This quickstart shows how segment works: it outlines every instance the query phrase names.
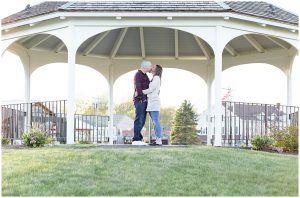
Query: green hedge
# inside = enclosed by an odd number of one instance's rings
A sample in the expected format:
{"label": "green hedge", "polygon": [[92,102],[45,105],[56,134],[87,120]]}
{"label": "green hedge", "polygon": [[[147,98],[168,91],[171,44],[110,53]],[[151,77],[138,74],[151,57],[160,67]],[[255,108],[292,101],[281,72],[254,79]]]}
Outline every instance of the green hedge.
{"label": "green hedge", "polygon": [[2,145],[6,145],[11,143],[10,139],[6,138],[1,135],[1,141]]}
{"label": "green hedge", "polygon": [[253,147],[253,149],[258,150],[268,150],[272,145],[274,141],[273,140],[273,139],[267,136],[260,136],[259,135],[255,136],[255,137],[251,139],[251,143]]}
{"label": "green hedge", "polygon": [[24,133],[22,137],[24,144],[30,147],[41,147],[50,142],[50,140],[46,132],[42,131],[39,127],[35,126],[33,126],[29,131]]}
{"label": "green hedge", "polygon": [[293,152],[298,150],[298,136],[299,130],[298,126],[290,126],[279,130],[277,129],[272,129],[271,132],[270,136],[274,139],[274,146],[278,147],[283,148],[284,151],[289,151]]}

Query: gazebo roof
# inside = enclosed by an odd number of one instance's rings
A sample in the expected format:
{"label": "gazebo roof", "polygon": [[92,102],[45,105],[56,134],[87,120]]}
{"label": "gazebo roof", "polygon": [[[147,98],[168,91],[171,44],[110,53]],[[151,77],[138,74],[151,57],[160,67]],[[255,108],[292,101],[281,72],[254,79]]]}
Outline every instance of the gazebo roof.
{"label": "gazebo roof", "polygon": [[89,1],[91,2],[83,1],[47,1],[31,7],[28,5],[25,9],[19,12],[2,19],[2,25],[4,25],[16,22],[38,16],[58,12],[142,12],[204,12],[228,12],[252,16],[294,25],[298,25],[298,16],[290,12],[265,2],[241,1],[168,1],[133,1],[129,2],[111,1]]}
{"label": "gazebo roof", "polygon": [[[213,66],[218,46],[222,50],[222,70],[238,65],[259,62],[273,65],[284,72],[288,72],[289,66],[287,59],[297,52],[298,32],[298,16],[282,9],[265,2],[211,1],[146,1],[132,1],[128,2],[106,1],[55,1],[49,1],[33,6],[28,6],[22,11],[2,19],[2,40],[9,51],[15,53],[23,58],[24,63],[28,63],[26,57],[30,56],[30,73],[34,71],[41,66],[55,62],[67,62],[70,53],[74,53],[77,64],[85,65],[93,68],[101,73],[108,79],[116,79],[124,73],[134,70],[141,60],[145,59],[162,64],[167,68],[175,68],[184,69],[198,75],[206,81],[213,78]],[[216,34],[220,34],[223,36],[217,39]]]}

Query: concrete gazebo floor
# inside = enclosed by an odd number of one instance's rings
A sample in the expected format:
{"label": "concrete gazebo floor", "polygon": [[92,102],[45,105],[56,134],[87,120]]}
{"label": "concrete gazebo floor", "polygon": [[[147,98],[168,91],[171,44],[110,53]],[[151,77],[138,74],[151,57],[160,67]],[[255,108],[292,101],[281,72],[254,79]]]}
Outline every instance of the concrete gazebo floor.
{"label": "concrete gazebo floor", "polygon": [[72,145],[54,145],[52,146],[56,146],[68,148],[76,148],[80,149],[93,148],[110,149],[129,149],[136,148],[140,149],[165,148],[185,148],[189,146],[187,145],[163,145],[159,146],[145,145],[145,146],[126,144],[115,144],[111,145],[107,144],[76,144]]}

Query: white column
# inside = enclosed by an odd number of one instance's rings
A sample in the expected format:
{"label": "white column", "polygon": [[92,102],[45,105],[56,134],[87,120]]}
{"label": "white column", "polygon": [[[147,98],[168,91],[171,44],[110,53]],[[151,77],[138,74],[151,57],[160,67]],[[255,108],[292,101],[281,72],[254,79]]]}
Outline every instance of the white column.
{"label": "white column", "polygon": [[222,137],[222,101],[221,90],[222,78],[221,80],[222,74],[222,54],[223,50],[220,45],[221,45],[221,38],[222,40],[221,31],[222,27],[217,25],[216,30],[216,42],[215,61],[214,75],[215,83],[215,113],[215,135],[214,146],[222,146],[222,141],[221,143]]}
{"label": "white column", "polygon": [[[2,95],[1,93],[0,98],[0,109],[1,107],[0,116],[0,129],[2,132],[2,107],[1,109],[2,105],[2,102],[3,98],[1,97]],[[5,51],[2,47],[1,52],[0,66],[1,65],[3,65],[3,59],[4,51]],[[2,86],[0,83],[0,91]]]}
{"label": "white column", "polygon": [[293,105],[293,101],[292,100],[293,96],[292,89],[293,89],[292,84],[292,79],[293,77],[292,72],[293,64],[295,59],[296,53],[291,54],[288,58],[289,58],[287,62],[287,68],[288,68],[285,73],[286,73],[287,83],[287,101],[286,101],[288,106],[292,106]]}
{"label": "white column", "polygon": [[0,100],[0,109],[1,107],[0,114],[0,128],[2,132],[2,101],[1,103],[2,99],[1,97]]}
{"label": "white column", "polygon": [[108,128],[109,140],[109,144],[113,144],[113,125],[114,127],[113,118],[113,87],[114,83],[113,74],[113,65],[111,64],[109,64],[109,96],[109,104],[108,108],[109,118]]}
{"label": "white column", "polygon": [[211,99],[212,101],[211,94],[211,84],[212,84],[211,80],[210,73],[209,74],[207,85],[207,145],[211,145],[212,131],[212,125],[210,117],[211,119]]}
{"label": "white column", "polygon": [[76,52],[74,48],[70,48],[69,50],[68,48],[68,89],[67,108],[67,144],[74,144],[74,123],[75,105],[75,66],[76,56]]}
{"label": "white column", "polygon": [[[31,85],[31,80],[30,63],[30,56],[28,56],[28,61],[24,62],[23,60],[25,75],[25,84],[24,82],[25,88],[25,103],[30,103],[31,101],[30,97]],[[27,107],[26,112],[27,110],[26,123],[25,130],[28,131],[31,127],[31,108],[29,104],[27,104],[26,109]]]}
{"label": "white column", "polygon": [[291,68],[287,71],[286,75],[287,81],[287,105],[290,106],[292,105],[292,70]]}
{"label": "white column", "polygon": [[25,102],[28,103],[30,102],[30,94],[31,86],[30,82],[31,78],[30,69],[30,65],[25,66],[24,64],[25,72]]}
{"label": "white column", "polygon": [[[21,49],[15,46],[13,46],[13,48],[17,53],[23,65],[24,73],[24,99],[25,103],[29,103],[30,103],[31,99],[30,96],[31,82],[30,84],[31,74],[31,58],[30,53],[23,51],[25,49]],[[27,112],[25,121],[24,126],[25,131],[28,131],[31,127],[31,107],[29,104],[25,106],[24,107],[26,112],[26,114]]]}

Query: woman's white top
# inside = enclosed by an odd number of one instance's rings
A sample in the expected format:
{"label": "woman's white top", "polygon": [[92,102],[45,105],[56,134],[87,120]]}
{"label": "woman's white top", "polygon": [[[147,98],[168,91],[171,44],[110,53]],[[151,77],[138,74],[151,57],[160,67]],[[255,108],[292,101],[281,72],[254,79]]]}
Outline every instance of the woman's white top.
{"label": "woman's white top", "polygon": [[159,76],[154,76],[152,80],[149,85],[149,88],[143,91],[144,94],[147,94],[148,102],[147,108],[146,111],[160,111],[160,100],[159,96],[161,81]]}

